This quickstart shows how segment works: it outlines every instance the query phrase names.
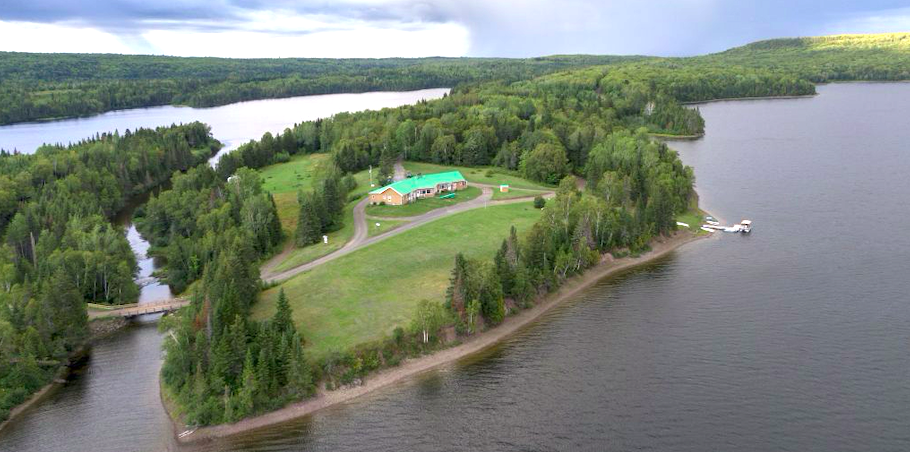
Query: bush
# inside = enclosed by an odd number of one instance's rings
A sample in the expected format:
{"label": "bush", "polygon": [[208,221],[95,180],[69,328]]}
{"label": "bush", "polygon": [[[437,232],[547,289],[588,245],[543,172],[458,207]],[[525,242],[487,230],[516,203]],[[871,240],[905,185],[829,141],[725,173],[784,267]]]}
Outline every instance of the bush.
{"label": "bush", "polygon": [[485,174],[485,177],[492,177],[496,174],[494,170],[492,169],[488,169]]}
{"label": "bush", "polygon": [[290,155],[287,153],[281,152],[283,153],[278,153],[273,156],[273,163],[284,163],[290,161]]}
{"label": "bush", "polygon": [[534,208],[541,209],[545,207],[546,203],[546,200],[541,196],[539,195],[534,198],[533,203]]}
{"label": "bush", "polygon": [[357,187],[357,182],[352,174],[349,174],[343,177],[341,181],[342,187],[346,192],[350,192]]}

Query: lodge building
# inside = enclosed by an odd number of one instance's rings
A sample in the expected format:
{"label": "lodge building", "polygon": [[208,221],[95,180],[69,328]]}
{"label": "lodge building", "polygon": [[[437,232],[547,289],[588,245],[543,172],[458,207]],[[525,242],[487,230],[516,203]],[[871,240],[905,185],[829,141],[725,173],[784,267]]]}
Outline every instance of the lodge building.
{"label": "lodge building", "polygon": [[431,197],[444,192],[452,192],[466,188],[467,182],[458,170],[448,172],[414,176],[371,191],[369,195],[371,204],[377,204],[384,203],[390,205],[403,205],[423,197]]}

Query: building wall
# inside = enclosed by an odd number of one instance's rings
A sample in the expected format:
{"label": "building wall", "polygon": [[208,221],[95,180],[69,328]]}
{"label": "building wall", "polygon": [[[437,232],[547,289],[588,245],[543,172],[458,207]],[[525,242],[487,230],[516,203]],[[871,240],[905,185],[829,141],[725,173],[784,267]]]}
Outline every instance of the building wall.
{"label": "building wall", "polygon": [[[370,194],[370,202],[374,204],[378,204],[383,202],[388,205],[402,205],[407,203],[410,198],[420,198],[437,196],[439,193],[434,186],[429,194],[425,194],[417,195],[414,193],[404,196],[402,196],[390,188],[378,194]],[[453,183],[455,190],[461,190],[467,187],[467,181],[459,181]]]}
{"label": "building wall", "polygon": [[370,194],[370,202],[376,204],[384,202],[385,204],[394,205],[402,205],[404,202],[403,197],[390,188],[378,194]]}

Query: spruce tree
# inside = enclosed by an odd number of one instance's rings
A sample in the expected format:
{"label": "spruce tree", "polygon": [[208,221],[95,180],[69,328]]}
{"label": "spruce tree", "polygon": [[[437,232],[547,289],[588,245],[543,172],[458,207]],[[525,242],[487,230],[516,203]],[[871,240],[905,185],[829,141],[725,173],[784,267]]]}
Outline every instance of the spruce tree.
{"label": "spruce tree", "polygon": [[303,247],[318,242],[322,231],[322,220],[319,216],[316,206],[314,204],[314,196],[300,194],[299,198],[300,206],[300,210],[296,232],[296,243],[298,247]]}
{"label": "spruce tree", "polygon": [[282,287],[279,292],[276,311],[272,320],[272,325],[276,333],[281,335],[294,333],[294,325],[292,317],[292,310]]}
{"label": "spruce tree", "polygon": [[467,264],[463,254],[459,252],[455,258],[455,263],[450,280],[450,284],[447,290],[447,301],[453,312],[460,317],[464,314],[465,307],[467,300]]}

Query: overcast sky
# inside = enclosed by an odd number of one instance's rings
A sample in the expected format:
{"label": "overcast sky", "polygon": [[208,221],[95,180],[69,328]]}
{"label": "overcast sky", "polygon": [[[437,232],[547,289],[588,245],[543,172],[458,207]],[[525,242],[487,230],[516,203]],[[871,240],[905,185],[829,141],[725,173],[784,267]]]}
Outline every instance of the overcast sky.
{"label": "overcast sky", "polygon": [[519,57],[572,53],[608,54],[689,55],[713,52],[764,38],[845,33],[910,31],[910,0],[567,0],[298,0],[0,0],[0,50],[39,52],[99,52],[234,57],[340,57],[495,56]]}

